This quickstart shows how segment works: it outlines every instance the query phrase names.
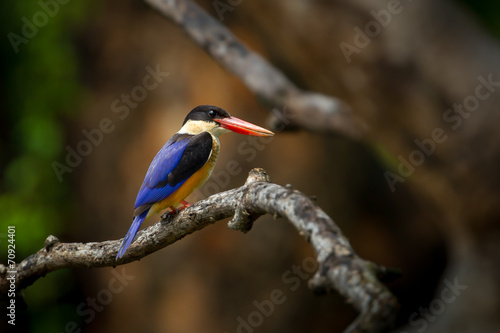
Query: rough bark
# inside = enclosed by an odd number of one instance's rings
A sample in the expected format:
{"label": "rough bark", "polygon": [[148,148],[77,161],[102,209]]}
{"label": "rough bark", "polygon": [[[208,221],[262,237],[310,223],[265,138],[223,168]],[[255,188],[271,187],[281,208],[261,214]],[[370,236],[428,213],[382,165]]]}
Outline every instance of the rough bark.
{"label": "rough bark", "polygon": [[[394,164],[385,168],[403,178],[392,187],[395,196],[400,196],[409,185],[415,195],[425,202],[426,212],[431,212],[446,241],[449,257],[444,279],[455,280],[469,287],[432,322],[428,322],[427,332],[459,332],[498,331],[500,327],[500,267],[498,263],[500,256],[500,172],[500,134],[498,130],[500,95],[500,48],[497,41],[456,1],[435,1],[427,0],[394,2],[382,0],[372,1],[361,0],[347,1],[292,1],[286,3],[261,1],[245,4],[245,8],[236,13],[238,20],[248,23],[274,59],[280,59],[280,66],[293,69],[294,76],[308,89],[334,94],[350,105],[354,113],[367,124],[366,140],[388,150],[394,158]],[[397,13],[386,17],[387,23],[363,45],[356,44],[356,28],[363,31],[376,20],[373,13],[387,12],[390,4],[399,3]],[[280,13],[280,22],[286,22],[286,29],[281,30],[261,12]],[[344,42],[358,49],[347,58],[340,46]],[[397,171],[405,158],[411,169],[406,173]],[[435,142],[433,132],[443,130],[445,137]],[[416,163],[409,161],[419,154],[424,158]],[[416,144],[427,143],[427,152]],[[437,289],[435,298],[440,299],[441,289]],[[423,216],[416,216],[414,224]]]}
{"label": "rough bark", "polygon": [[117,261],[115,257],[122,240],[87,243],[62,243],[52,235],[48,237],[43,248],[10,269],[0,264],[0,292],[5,295],[9,287],[8,277],[15,271],[17,288],[18,291],[31,285],[38,279],[53,271],[65,268],[117,266],[138,260],[171,244],[194,232],[223,219],[233,217],[228,226],[233,229],[245,232],[250,230],[253,222],[260,216],[266,214],[285,218],[293,224],[297,229],[311,244],[316,252],[319,265],[318,271],[309,284],[316,290],[321,292],[336,290],[350,301],[360,313],[359,318],[349,327],[348,332],[376,332],[389,328],[393,325],[398,307],[398,301],[377,278],[378,274],[386,269],[359,257],[333,220],[328,216],[305,195],[288,187],[283,187],[269,182],[269,177],[263,169],[253,169],[250,173],[245,185],[239,188],[216,194],[191,206],[172,216],[167,215],[163,220],[139,232],[136,239],[122,259]]}

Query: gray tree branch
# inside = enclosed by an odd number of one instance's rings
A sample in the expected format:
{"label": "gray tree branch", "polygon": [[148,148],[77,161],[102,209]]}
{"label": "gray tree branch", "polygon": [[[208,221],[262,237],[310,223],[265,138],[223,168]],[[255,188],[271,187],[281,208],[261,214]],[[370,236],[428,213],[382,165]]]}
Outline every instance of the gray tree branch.
{"label": "gray tree branch", "polygon": [[11,271],[15,271],[17,290],[25,288],[32,284],[38,279],[53,271],[66,268],[117,266],[138,260],[171,244],[194,232],[223,219],[233,217],[228,224],[230,228],[246,232],[250,230],[253,222],[261,215],[267,214],[288,219],[311,244],[316,252],[319,265],[318,271],[310,282],[310,286],[316,291],[324,292],[336,290],[347,299],[360,313],[356,321],[348,328],[347,332],[378,332],[391,327],[394,322],[398,307],[398,301],[376,277],[384,268],[361,258],[355,253],[349,242],[332,219],[303,194],[288,187],[283,187],[269,182],[269,178],[263,169],[252,169],[244,186],[235,189],[216,194],[139,232],[136,239],[122,259],[116,261],[115,257],[122,240],[86,243],[62,243],[52,235],[48,237],[43,248],[10,269],[0,264],[0,292],[4,297],[9,288]]}
{"label": "gray tree branch", "polygon": [[[295,85],[280,71],[259,55],[249,49],[233,35],[230,30],[194,3],[188,0],[144,0],[166,17],[181,26],[190,37],[224,68],[239,77],[245,85],[271,109],[275,108],[281,114],[272,116],[270,121],[275,130],[289,130],[301,128],[311,131],[327,133],[339,133],[350,137],[357,138],[361,135],[363,127],[358,119],[355,119],[346,103],[337,98],[317,93],[301,90]],[[287,110],[282,110],[285,105]]]}

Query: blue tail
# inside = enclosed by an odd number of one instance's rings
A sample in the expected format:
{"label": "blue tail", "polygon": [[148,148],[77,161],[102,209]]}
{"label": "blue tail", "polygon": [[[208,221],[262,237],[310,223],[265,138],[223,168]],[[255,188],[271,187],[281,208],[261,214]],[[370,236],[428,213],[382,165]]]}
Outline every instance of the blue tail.
{"label": "blue tail", "polygon": [[147,210],[141,214],[135,217],[132,224],[123,240],[123,241],[116,257],[116,259],[122,258],[124,254],[133,241],[135,236],[149,211],[149,209]]}

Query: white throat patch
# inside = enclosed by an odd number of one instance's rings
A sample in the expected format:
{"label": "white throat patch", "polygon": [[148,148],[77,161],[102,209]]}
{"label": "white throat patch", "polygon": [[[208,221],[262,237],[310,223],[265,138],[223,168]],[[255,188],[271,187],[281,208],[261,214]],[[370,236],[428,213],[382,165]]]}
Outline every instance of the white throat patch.
{"label": "white throat patch", "polygon": [[203,132],[208,132],[214,136],[214,137],[219,138],[219,136],[230,131],[217,125],[213,123],[200,120],[188,120],[182,127],[178,132],[178,134],[188,134],[195,135],[199,134]]}

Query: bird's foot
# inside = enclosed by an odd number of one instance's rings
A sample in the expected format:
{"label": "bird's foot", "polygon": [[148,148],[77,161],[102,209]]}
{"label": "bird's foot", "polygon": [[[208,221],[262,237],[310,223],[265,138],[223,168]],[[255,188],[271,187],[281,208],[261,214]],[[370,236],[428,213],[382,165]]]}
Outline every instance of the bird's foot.
{"label": "bird's foot", "polygon": [[193,204],[186,202],[188,201],[182,200],[181,202],[183,205],[184,206],[180,208],[181,210],[185,208],[189,207]]}
{"label": "bird's foot", "polygon": [[177,213],[178,213],[179,210],[177,208],[173,207],[168,207],[170,208],[170,212],[168,212],[168,215],[171,216]]}
{"label": "bird's foot", "polygon": [[168,208],[170,208],[170,212],[167,214],[170,215],[170,216],[176,214],[182,210],[186,208],[191,206],[192,204],[189,203],[183,200],[181,202],[183,206],[179,208],[174,207],[172,206]]}

